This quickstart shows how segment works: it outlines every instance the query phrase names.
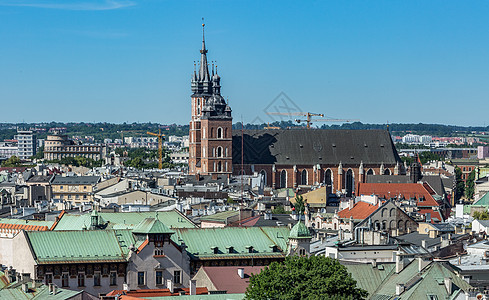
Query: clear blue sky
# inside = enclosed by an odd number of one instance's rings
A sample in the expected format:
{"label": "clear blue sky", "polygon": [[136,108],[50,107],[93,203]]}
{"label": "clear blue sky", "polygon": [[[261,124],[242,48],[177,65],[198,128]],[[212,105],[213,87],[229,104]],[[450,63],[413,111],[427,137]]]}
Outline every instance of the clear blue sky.
{"label": "clear blue sky", "polygon": [[0,97],[2,122],[81,121],[133,122],[188,123],[190,107],[190,76],[193,70],[193,61],[198,60],[201,41],[201,18],[205,17],[209,61],[217,60],[222,81],[222,93],[230,101],[235,121],[251,122],[257,117],[267,120],[263,110],[282,91],[302,110],[321,113],[331,117],[360,119],[363,123],[435,123],[465,125],[486,125],[489,103],[489,1],[198,1],[129,0],[125,1],[61,0],[0,0]]}

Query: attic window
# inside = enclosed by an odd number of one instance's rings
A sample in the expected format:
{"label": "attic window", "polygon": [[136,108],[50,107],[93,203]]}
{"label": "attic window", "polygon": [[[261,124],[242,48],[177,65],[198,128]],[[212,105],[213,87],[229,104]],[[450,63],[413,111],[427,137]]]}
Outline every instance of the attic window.
{"label": "attic window", "polygon": [[303,145],[301,144],[298,145],[300,146],[298,147],[303,148]]}
{"label": "attic window", "polygon": [[352,156],[349,158],[354,159],[354,157]]}
{"label": "attic window", "polygon": [[290,159],[287,155],[286,158],[286,159]]}
{"label": "attic window", "polygon": [[365,142],[364,147],[368,147],[368,146]]}
{"label": "attic window", "polygon": [[319,160],[322,160],[322,157],[319,157]]}
{"label": "attic window", "polygon": [[253,253],[254,251],[253,247],[251,246],[247,246],[245,247],[248,251],[248,253]]}
{"label": "attic window", "polygon": [[335,145],[333,142],[332,147],[336,147],[336,143]]}
{"label": "attic window", "polygon": [[278,247],[275,245],[270,245],[269,247],[271,248],[272,252],[278,252]]}
{"label": "attic window", "polygon": [[218,247],[214,246],[215,247],[211,247],[211,251],[212,250],[214,254],[218,254],[218,250],[219,252]]}
{"label": "attic window", "polygon": [[233,253],[234,251],[234,247],[233,246],[232,246],[225,247],[228,249],[228,253]]}
{"label": "attic window", "polygon": [[384,144],[380,144],[380,147],[384,147]]}

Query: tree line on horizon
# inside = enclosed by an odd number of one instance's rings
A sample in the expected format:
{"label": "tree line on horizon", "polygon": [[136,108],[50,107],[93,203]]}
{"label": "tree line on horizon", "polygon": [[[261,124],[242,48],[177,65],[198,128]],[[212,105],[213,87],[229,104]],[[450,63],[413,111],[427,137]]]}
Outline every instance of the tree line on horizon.
{"label": "tree line on horizon", "polygon": [[[94,136],[97,141],[101,141],[106,138],[113,139],[119,139],[123,136],[149,136],[145,133],[148,131],[157,132],[160,128],[166,136],[173,135],[179,136],[188,135],[189,129],[189,124],[182,125],[176,124],[167,125],[156,123],[125,123],[119,124],[103,122],[91,123],[86,122],[75,123],[51,122],[49,123],[0,123],[0,141],[7,139],[13,139],[16,134],[16,128],[45,128],[47,131],[40,131],[36,133],[37,137],[41,139],[45,138],[48,134],[47,129],[59,127],[66,127],[68,136]],[[420,123],[416,124],[404,124],[400,123],[386,124],[372,124],[357,122],[352,123],[334,124],[323,124],[319,129],[347,129],[351,130],[372,129],[388,130],[395,135],[402,135],[408,133],[423,134],[439,136],[454,136],[476,132],[489,132],[489,126],[485,127],[477,126],[464,126]],[[248,123],[243,125],[239,122],[233,124],[233,130],[255,130],[264,129],[267,127],[276,127],[284,129],[289,128],[299,128],[304,126],[289,120],[287,121],[278,121],[269,123],[255,124]]]}

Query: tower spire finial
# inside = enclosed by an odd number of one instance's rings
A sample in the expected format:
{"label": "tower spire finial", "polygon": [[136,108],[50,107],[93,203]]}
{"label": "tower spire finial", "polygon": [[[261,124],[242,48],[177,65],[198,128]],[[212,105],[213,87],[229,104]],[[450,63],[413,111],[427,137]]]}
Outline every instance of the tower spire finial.
{"label": "tower spire finial", "polygon": [[205,35],[204,33],[205,29],[204,31],[205,28],[204,17],[202,17],[202,28],[203,38],[203,42],[205,39]]}
{"label": "tower spire finial", "polygon": [[208,52],[205,45],[205,40],[204,29],[205,27],[204,18],[202,18],[202,28],[203,32],[202,49],[200,50],[201,56],[201,58],[199,70],[199,80],[204,81],[210,81],[210,79],[206,54]]}

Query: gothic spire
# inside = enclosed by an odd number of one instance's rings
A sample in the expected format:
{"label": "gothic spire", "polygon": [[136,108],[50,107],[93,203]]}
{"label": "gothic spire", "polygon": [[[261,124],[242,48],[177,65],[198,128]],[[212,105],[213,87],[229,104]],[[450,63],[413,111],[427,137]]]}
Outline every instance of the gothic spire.
{"label": "gothic spire", "polygon": [[200,50],[201,56],[200,66],[199,73],[199,80],[202,81],[209,81],[209,73],[207,59],[206,54],[208,51],[205,46],[205,35],[204,31],[205,25],[203,22],[202,27],[203,32],[202,49]]}

